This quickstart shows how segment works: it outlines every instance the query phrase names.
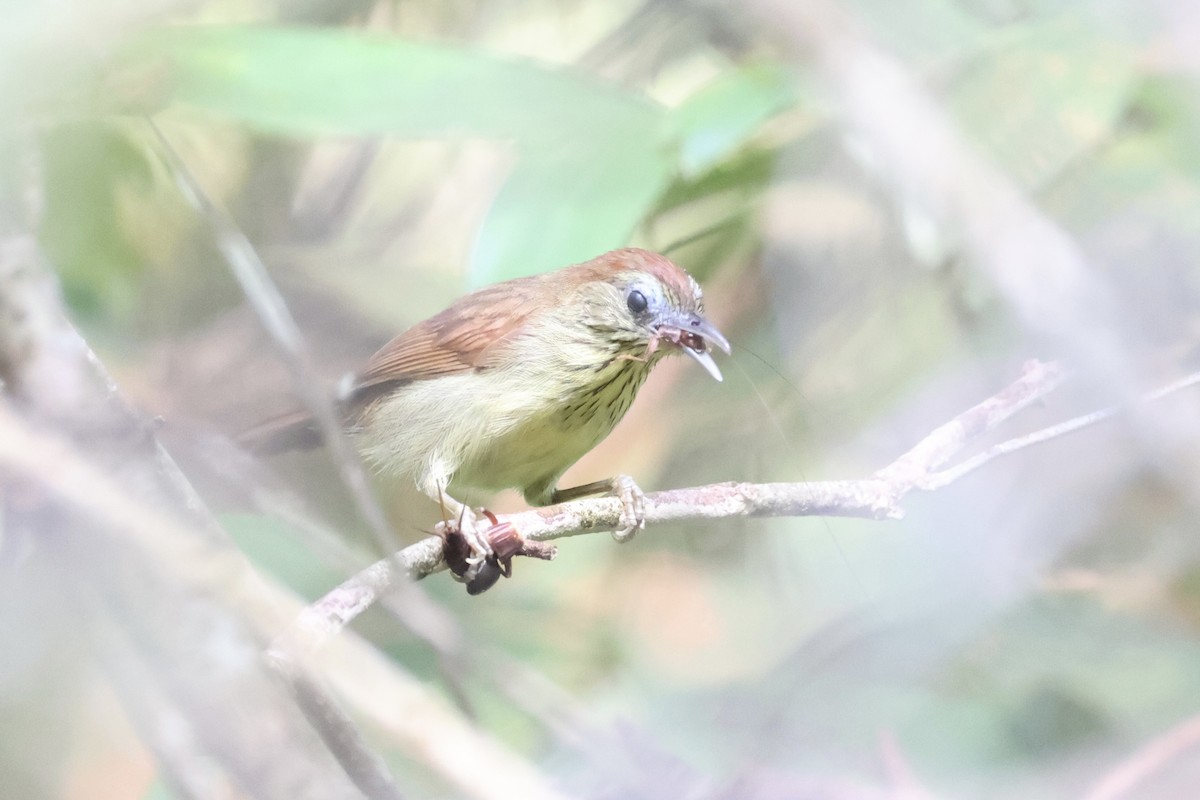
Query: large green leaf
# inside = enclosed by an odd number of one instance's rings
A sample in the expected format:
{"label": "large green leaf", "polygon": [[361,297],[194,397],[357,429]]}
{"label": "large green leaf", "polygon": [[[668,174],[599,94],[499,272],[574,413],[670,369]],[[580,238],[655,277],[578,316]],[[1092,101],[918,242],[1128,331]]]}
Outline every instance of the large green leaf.
{"label": "large green leaf", "polygon": [[264,132],[299,136],[342,135],[387,135],[416,139],[481,138],[513,144],[519,159],[479,231],[470,269],[472,283],[484,283],[573,263],[626,243],[678,170],[690,175],[712,167],[755,132],[762,122],[792,101],[791,77],[782,69],[764,65],[728,72],[672,112],[637,92],[606,85],[576,71],[459,47],[421,43],[339,30],[195,26],[146,32],[124,49],[115,75],[159,81],[158,86],[123,92],[127,96],[167,99],[235,119]]}
{"label": "large green leaf", "polygon": [[470,274],[481,282],[553,268],[623,244],[667,182],[673,159],[663,140],[665,109],[640,94],[608,86],[573,71],[462,49],[345,32],[259,28],[192,28],[164,30],[145,36],[126,51],[124,62],[133,74],[146,74],[145,63],[166,63],[172,100],[234,118],[266,132],[308,136],[336,133],[436,139],[475,137],[513,143],[520,154],[514,172],[500,193],[479,234]]}
{"label": "large green leaf", "polygon": [[668,115],[669,137],[679,143],[679,167],[684,176],[694,176],[712,167],[735,150],[768,119],[795,102],[795,82],[791,72],[776,65],[762,64],[732,71],[721,76],[694,94]]}
{"label": "large green leaf", "polygon": [[586,151],[526,152],[493,204],[479,234],[472,258],[471,282],[478,285],[578,262],[627,243],[631,234],[669,182],[672,166],[661,149],[649,146],[632,134],[603,143],[597,142]]}
{"label": "large green leaf", "polygon": [[692,176],[708,170],[737,150],[766,120],[794,102],[793,80],[787,71],[771,65],[757,65],[720,76],[676,108],[662,114],[653,127],[634,125],[601,137],[588,137],[585,146],[527,151],[494,204],[478,239],[472,262],[472,282],[480,284],[573,263],[626,243],[635,227],[657,203],[676,172]]}
{"label": "large green leaf", "polygon": [[483,137],[532,143],[554,141],[566,133],[603,132],[638,126],[653,129],[662,110],[641,96],[588,79],[579,73],[479,51],[339,30],[195,26],[156,30],[143,35],[124,49],[117,75],[161,75],[171,100],[229,116],[267,132],[304,136],[335,134],[387,134],[409,138]]}

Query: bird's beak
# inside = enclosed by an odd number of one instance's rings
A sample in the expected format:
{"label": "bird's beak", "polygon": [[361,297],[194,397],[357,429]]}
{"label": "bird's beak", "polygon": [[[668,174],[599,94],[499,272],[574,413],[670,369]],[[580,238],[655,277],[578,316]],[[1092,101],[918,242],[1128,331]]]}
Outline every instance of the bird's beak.
{"label": "bird's beak", "polygon": [[656,328],[658,338],[669,341],[695,360],[718,382],[723,380],[721,372],[711,355],[711,347],[717,347],[729,355],[732,349],[726,338],[710,323],[698,314],[692,313],[682,313],[671,317],[662,321]]}

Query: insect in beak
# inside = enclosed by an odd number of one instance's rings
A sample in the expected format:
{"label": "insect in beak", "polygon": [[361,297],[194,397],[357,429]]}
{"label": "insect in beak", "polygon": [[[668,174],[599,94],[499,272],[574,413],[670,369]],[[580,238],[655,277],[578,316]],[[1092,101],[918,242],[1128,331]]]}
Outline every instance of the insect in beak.
{"label": "insect in beak", "polygon": [[651,349],[660,341],[666,341],[676,346],[699,363],[718,383],[724,379],[711,353],[712,347],[716,347],[730,355],[731,349],[729,342],[713,325],[697,314],[681,314],[659,324],[655,330],[655,337],[651,344]]}

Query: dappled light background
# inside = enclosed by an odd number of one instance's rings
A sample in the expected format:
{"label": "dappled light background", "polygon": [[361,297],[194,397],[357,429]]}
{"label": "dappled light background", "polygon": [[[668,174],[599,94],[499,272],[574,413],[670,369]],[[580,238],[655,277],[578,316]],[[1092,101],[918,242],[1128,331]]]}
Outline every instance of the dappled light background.
{"label": "dappled light background", "polygon": [[[1200,416],[1194,392],[1143,405],[1138,396],[1197,369],[1200,328],[1200,12],[1175,2],[948,0],[712,3],[695,1],[155,2],[7,4],[0,48],[6,182],[16,186],[33,151],[41,174],[39,238],[78,325],[131,404],[162,420],[155,431],[256,569],[313,600],[380,554],[323,451],[254,462],[230,441],[245,426],[300,405],[286,370],[221,259],[209,220],[188,205],[162,162],[148,118],[255,246],[286,298],[329,390],[391,336],[477,286],[570,264],[627,244],[666,252],[704,283],[708,313],[735,345],[719,385],[684,358],[662,364],[615,433],[567,474],[566,485],[628,472],[648,491],[731,480],[770,482],[869,477],[954,415],[1007,386],[1028,358],[1063,359],[1067,385],[976,444],[977,449],[1114,403],[1131,406],[1115,420],[1005,457],[939,491],[909,496],[903,521],[800,518],[658,525],[625,546],[598,535],[562,540],[555,562],[517,560],[515,576],[473,599],[443,573],[421,582],[479,656],[455,671],[390,617],[374,610],[354,625],[401,672],[411,673],[570,795],[586,797],[943,798],[1187,797],[1200,781],[1200,742],[1168,738],[1200,712]],[[7,797],[158,798],[171,796],[152,756],[158,745],[135,733],[103,670],[90,666],[25,550],[0,543],[0,793]],[[363,730],[409,797],[459,796],[421,755],[368,723]],[[376,485],[402,544],[428,535],[440,512],[410,486]],[[498,689],[486,654],[523,666],[552,686],[525,704]],[[1114,776],[1161,736],[1179,751],[1124,788]],[[288,518],[301,512],[352,547],[350,564]],[[509,494],[468,498],[504,511],[523,507]]]}

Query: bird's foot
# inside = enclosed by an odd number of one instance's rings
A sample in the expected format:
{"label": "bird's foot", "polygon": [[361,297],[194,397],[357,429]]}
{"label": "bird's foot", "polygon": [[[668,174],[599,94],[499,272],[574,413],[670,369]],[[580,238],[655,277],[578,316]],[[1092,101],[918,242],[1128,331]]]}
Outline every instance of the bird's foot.
{"label": "bird's foot", "polygon": [[561,503],[584,497],[606,494],[620,499],[621,507],[620,528],[612,533],[614,539],[620,543],[628,541],[640,530],[645,527],[645,506],[644,493],[629,475],[618,475],[612,478],[565,489],[554,489],[549,496],[549,503]]}
{"label": "bird's foot", "polygon": [[[488,532],[495,523],[495,517],[488,511],[482,508],[477,512],[465,505],[461,509],[457,524],[457,528],[466,540],[472,553],[468,560],[474,563],[481,563],[495,553]],[[481,525],[479,521],[480,514],[487,518],[488,525]]]}
{"label": "bird's foot", "polygon": [[[519,554],[550,561],[556,554],[556,548],[544,543],[525,540],[511,523],[498,521],[495,515],[483,508],[479,511],[491,524],[485,527],[478,524],[478,517],[468,509],[458,520],[444,520],[438,527],[438,533],[444,538],[443,557],[456,580],[466,584],[468,594],[476,595],[488,590],[502,577],[512,577],[512,559]],[[469,536],[462,523],[469,515],[471,527]]]}
{"label": "bird's foot", "polygon": [[[457,518],[445,517],[437,527],[435,532],[445,541],[444,552],[447,563],[457,580],[468,583],[475,578],[481,567],[494,552],[487,532],[491,527],[480,527],[476,512],[465,505],[460,508]],[[486,510],[481,509],[482,514],[487,514]]]}
{"label": "bird's foot", "polygon": [[611,481],[611,494],[620,500],[622,506],[621,517],[621,529],[612,532],[612,536],[619,544],[630,540],[641,530],[645,528],[645,508],[644,493],[629,475],[617,475]]}

